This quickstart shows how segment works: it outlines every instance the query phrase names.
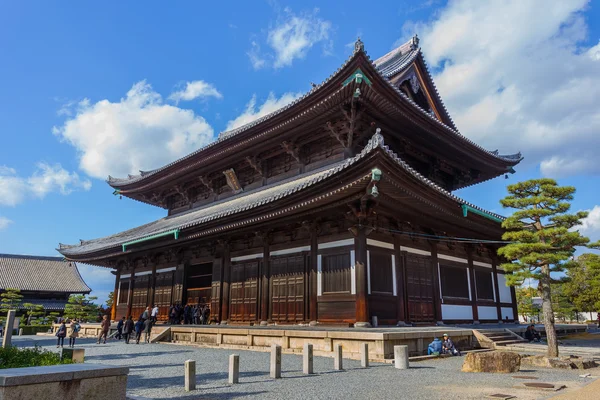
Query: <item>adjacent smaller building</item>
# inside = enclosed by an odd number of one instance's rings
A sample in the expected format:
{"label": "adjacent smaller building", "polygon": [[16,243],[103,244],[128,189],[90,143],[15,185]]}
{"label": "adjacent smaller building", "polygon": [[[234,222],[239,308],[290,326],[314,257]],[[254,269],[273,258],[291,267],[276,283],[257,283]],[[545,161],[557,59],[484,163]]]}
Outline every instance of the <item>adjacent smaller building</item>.
{"label": "adjacent smaller building", "polygon": [[91,290],[82,278],[75,263],[67,261],[61,257],[50,257],[23,255],[0,254],[0,293],[9,288],[19,289],[23,296],[22,303],[30,303],[43,305],[46,311],[63,311],[70,295],[75,294],[89,294]]}

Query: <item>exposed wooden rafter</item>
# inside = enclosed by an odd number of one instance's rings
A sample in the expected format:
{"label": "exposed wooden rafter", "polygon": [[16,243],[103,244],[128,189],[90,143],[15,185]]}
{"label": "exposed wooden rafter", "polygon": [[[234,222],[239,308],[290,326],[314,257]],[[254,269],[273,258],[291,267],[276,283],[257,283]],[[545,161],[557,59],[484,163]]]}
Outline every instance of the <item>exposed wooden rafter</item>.
{"label": "exposed wooden rafter", "polygon": [[247,155],[246,160],[252,169],[253,168],[261,177],[262,178],[263,177],[262,162],[258,157],[254,156],[251,157]]}

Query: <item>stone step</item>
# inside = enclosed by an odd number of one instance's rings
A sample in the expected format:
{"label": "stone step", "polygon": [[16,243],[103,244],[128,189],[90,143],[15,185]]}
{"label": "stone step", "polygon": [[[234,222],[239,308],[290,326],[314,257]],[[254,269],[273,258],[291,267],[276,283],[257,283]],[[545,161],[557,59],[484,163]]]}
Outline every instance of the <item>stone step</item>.
{"label": "stone step", "polygon": [[494,345],[497,346],[503,346],[521,343],[527,343],[527,341],[522,339],[513,339],[515,340],[510,340],[500,341],[494,342]]}
{"label": "stone step", "polygon": [[506,334],[486,335],[487,338],[492,340],[496,339],[511,338],[515,337],[514,335],[510,333],[506,333]]}

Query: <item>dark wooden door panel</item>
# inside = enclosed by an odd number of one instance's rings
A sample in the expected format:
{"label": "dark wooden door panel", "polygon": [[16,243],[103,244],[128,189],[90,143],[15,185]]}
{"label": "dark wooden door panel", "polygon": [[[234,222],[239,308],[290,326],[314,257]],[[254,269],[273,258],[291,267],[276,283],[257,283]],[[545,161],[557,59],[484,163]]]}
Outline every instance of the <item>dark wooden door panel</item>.
{"label": "dark wooden door panel", "polygon": [[433,282],[431,260],[427,257],[413,255],[409,254],[406,258],[407,262],[406,268],[408,304],[409,321],[415,323],[435,323],[434,315]]}
{"label": "dark wooden door panel", "polygon": [[274,321],[292,323],[304,320],[304,294],[305,290],[304,273],[306,257],[302,255],[273,257],[270,262],[272,278],[271,293],[271,319]]}
{"label": "dark wooden door panel", "polygon": [[232,280],[230,288],[230,318],[232,321],[243,322],[255,321],[257,317],[258,278],[258,261],[232,264]]}

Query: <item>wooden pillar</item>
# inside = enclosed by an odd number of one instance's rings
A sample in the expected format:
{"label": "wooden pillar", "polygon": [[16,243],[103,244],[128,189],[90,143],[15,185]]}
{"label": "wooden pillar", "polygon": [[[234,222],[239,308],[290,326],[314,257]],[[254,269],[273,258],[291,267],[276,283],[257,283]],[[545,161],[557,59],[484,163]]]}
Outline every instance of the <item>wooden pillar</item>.
{"label": "wooden pillar", "polygon": [[473,319],[474,324],[479,322],[477,303],[477,297],[475,276],[475,272],[473,267],[472,248],[468,245],[467,249],[468,271],[470,283],[471,296],[471,300]]}
{"label": "wooden pillar", "polygon": [[270,259],[269,238],[268,234],[264,234],[262,238],[263,244],[263,255],[261,272],[260,279],[261,288],[260,289],[260,314],[259,319],[261,322],[270,320],[269,310],[270,296],[270,281],[271,277],[270,270]]}
{"label": "wooden pillar", "polygon": [[406,260],[404,254],[400,250],[400,241],[398,236],[394,236],[394,252],[396,260],[397,288],[397,309],[396,318],[397,322],[405,323],[407,318],[406,307],[407,303],[406,298],[407,292],[405,271],[406,267]]}
{"label": "wooden pillar", "polygon": [[434,315],[436,322],[442,322],[443,318],[442,311],[440,293],[440,277],[438,271],[438,261],[437,242],[433,241],[428,241],[431,249],[431,261],[432,269],[433,287]]}
{"label": "wooden pillar", "polygon": [[226,322],[229,318],[230,287],[231,271],[231,260],[229,244],[225,242],[223,251],[222,268],[222,284],[221,307],[221,322]]}
{"label": "wooden pillar", "polygon": [[369,318],[369,314],[367,290],[367,284],[368,280],[367,275],[367,257],[366,228],[360,225],[356,227],[356,236],[354,240],[355,248],[355,263],[356,285],[356,320],[355,327],[370,327]]}
{"label": "wooden pillar", "polygon": [[183,292],[184,280],[185,264],[179,263],[176,267],[174,278],[173,299],[173,303],[179,304],[183,305]]}
{"label": "wooden pillar", "polygon": [[498,280],[497,267],[497,259],[494,254],[495,253],[490,252],[491,254],[491,259],[493,279],[493,284],[495,293],[497,316],[498,321],[502,321],[502,314],[500,302],[500,297]]}
{"label": "wooden pillar", "polygon": [[120,283],[120,277],[121,267],[116,267],[115,283],[113,295],[113,303],[111,309],[111,320],[115,321],[117,308],[117,307]]}
{"label": "wooden pillar", "polygon": [[156,279],[156,261],[155,259],[151,261],[153,262],[152,269],[152,273],[150,281],[150,285],[148,297],[149,304],[152,308],[154,306]]}
{"label": "wooden pillar", "polygon": [[514,286],[510,286],[511,295],[512,303],[513,314],[513,318],[515,322],[518,321],[518,312],[516,294],[515,288]]}
{"label": "wooden pillar", "polygon": [[317,282],[318,247],[318,227],[316,223],[313,223],[311,227],[310,234],[310,268],[308,285],[309,287],[309,301],[308,320],[316,322],[318,319],[318,306],[317,299],[318,295]]}
{"label": "wooden pillar", "polygon": [[131,263],[130,262],[131,269],[131,273],[129,283],[129,287],[127,301],[127,317],[128,317],[133,314],[132,313],[132,308],[133,292],[135,285],[135,264]]}

